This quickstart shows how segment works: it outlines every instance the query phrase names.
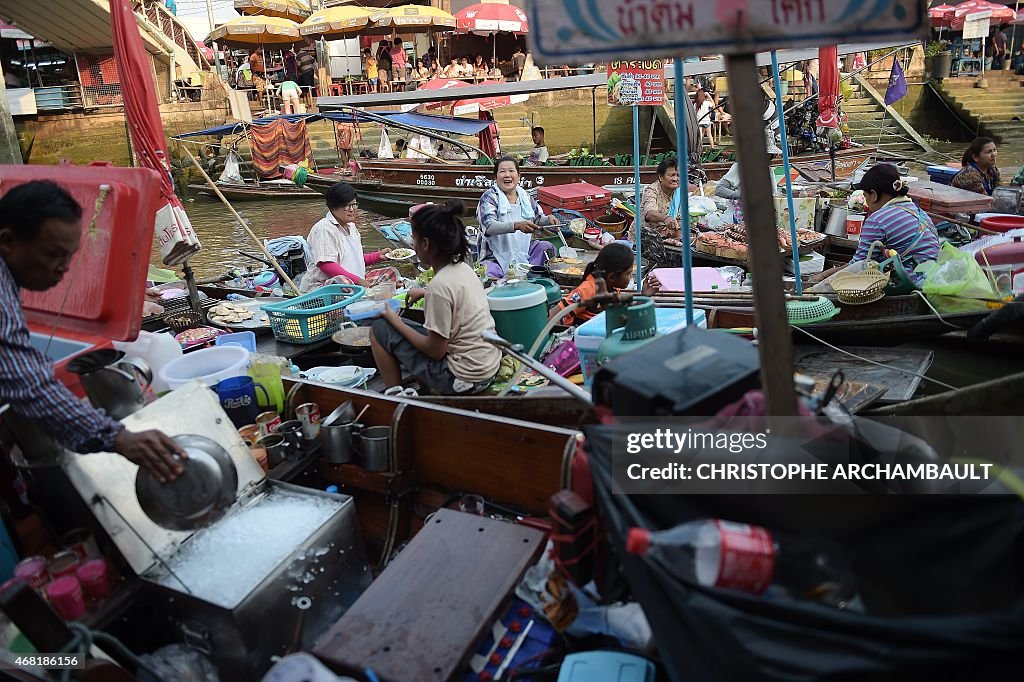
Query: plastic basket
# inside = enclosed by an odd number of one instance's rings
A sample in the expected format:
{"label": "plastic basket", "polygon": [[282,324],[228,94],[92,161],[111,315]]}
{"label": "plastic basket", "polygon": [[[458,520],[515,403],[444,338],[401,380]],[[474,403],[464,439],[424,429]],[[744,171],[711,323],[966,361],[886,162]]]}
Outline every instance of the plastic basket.
{"label": "plastic basket", "polygon": [[829,321],[839,313],[839,309],[826,297],[818,297],[816,301],[787,301],[786,306],[788,322],[792,325],[801,326]]}
{"label": "plastic basket", "polygon": [[344,320],[344,308],[362,297],[366,291],[363,287],[354,285],[328,285],[308,294],[282,302],[269,304],[262,308],[267,314],[275,337],[281,342],[304,344],[313,343],[330,337],[339,330]]}

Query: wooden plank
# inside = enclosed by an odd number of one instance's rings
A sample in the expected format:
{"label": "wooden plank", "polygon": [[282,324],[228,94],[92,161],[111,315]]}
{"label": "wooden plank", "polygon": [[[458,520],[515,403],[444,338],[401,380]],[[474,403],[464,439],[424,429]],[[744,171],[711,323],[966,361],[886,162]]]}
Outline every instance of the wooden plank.
{"label": "wooden plank", "polygon": [[[846,380],[887,387],[888,391],[878,400],[889,403],[907,401],[913,396],[921,382],[921,377],[908,373],[924,374],[930,366],[934,357],[934,352],[920,349],[855,347],[845,349],[866,360],[861,360],[828,348],[798,346],[795,351],[795,371],[818,378],[830,376],[838,369],[842,370]],[[868,360],[898,368],[890,369],[873,364]]]}
{"label": "wooden plank", "polygon": [[867,414],[881,416],[989,416],[1003,414],[1020,414],[1024,409],[1024,374],[1019,373],[1013,375],[918,399],[870,410]]}
{"label": "wooden plank", "polygon": [[572,428],[597,422],[592,410],[586,408],[573,398],[516,396],[509,397],[481,396],[466,397],[436,396],[425,397],[421,396],[419,401],[533,423]]}
{"label": "wooden plank", "polygon": [[479,494],[489,500],[541,515],[545,515],[549,497],[567,484],[567,465],[575,446],[575,432],[558,428],[520,422],[480,414],[464,413],[457,419],[435,407],[411,405],[405,416],[415,444],[416,472],[420,485],[447,491]]}
{"label": "wooden plank", "polygon": [[749,260],[754,279],[754,291],[761,363],[761,381],[766,403],[766,414],[774,416],[796,416],[797,406],[791,361],[792,345],[784,299],[779,285],[783,277],[783,268],[779,253],[775,211],[771,183],[764,171],[769,165],[762,120],[763,104],[755,55],[727,56],[726,63],[730,87],[742,188],[742,200],[748,235]]}
{"label": "wooden plank", "polygon": [[383,682],[440,682],[459,679],[477,641],[495,619],[499,609],[544,546],[545,536],[535,529],[450,510],[440,509],[333,627],[316,643],[313,653],[339,673],[359,673],[370,667]]}
{"label": "wooden plank", "polygon": [[[917,144],[922,148],[924,152],[930,154],[935,153],[935,149],[894,109],[886,103],[884,97],[878,93],[864,77],[859,72],[853,76],[856,81],[873,100],[878,104],[884,107],[886,112],[903,130]],[[881,124],[884,125],[884,118]]]}

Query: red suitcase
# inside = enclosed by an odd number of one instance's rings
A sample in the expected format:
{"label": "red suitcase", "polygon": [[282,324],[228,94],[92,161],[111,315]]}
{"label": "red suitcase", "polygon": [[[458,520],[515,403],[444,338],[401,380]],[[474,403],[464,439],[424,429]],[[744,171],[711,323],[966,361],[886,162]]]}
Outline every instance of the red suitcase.
{"label": "red suitcase", "polygon": [[586,182],[579,182],[552,186],[544,186],[538,189],[538,202],[544,209],[546,213],[551,213],[553,209],[566,209],[576,211],[582,214],[592,221],[605,214],[611,206],[611,193],[603,188]]}

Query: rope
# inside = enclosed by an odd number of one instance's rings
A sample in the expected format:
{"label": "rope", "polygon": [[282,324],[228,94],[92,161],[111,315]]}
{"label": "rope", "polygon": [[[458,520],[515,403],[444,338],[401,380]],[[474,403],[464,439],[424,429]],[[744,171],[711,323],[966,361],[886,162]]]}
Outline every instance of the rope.
{"label": "rope", "polygon": [[[100,631],[93,631],[78,622],[71,622],[67,624],[74,636],[65,646],[60,653],[68,653],[77,654],[82,660],[86,658],[94,643],[101,643],[118,654],[138,670],[143,670],[155,680],[159,681],[163,679],[160,674],[147,663],[140,659],[119,640],[111,635]],[[61,671],[60,682],[70,682],[72,670],[68,668]]]}
{"label": "rope", "polygon": [[865,362],[904,374],[917,377],[921,379],[935,384],[950,390],[957,390],[957,388],[945,383],[931,378],[919,373],[878,362],[861,356],[828,343],[799,326],[791,325],[791,327],[805,334],[817,342],[839,352],[850,356],[863,362]]}
{"label": "rope", "polygon": [[956,330],[961,330],[961,327],[948,322],[942,316],[932,305],[924,294],[918,290],[914,290],[912,294],[920,297],[935,316],[944,324]]}

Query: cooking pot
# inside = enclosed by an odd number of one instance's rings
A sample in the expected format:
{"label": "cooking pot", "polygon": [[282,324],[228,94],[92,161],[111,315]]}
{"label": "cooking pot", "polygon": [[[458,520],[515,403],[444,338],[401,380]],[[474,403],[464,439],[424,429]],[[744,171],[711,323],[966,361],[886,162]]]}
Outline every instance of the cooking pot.
{"label": "cooking pot", "polygon": [[68,371],[79,375],[85,391],[91,403],[96,407],[104,409],[113,419],[120,420],[135,412],[146,404],[146,389],[150,386],[153,376],[149,367],[142,359],[125,357],[125,353],[112,349],[102,349],[82,354],[70,361],[67,366]]}
{"label": "cooking pot", "polygon": [[342,328],[332,336],[332,340],[339,344],[341,351],[348,354],[363,354],[371,352],[371,347],[369,341],[370,327],[360,327],[351,322],[346,322],[342,324]]}
{"label": "cooking pot", "polygon": [[846,238],[847,234],[846,224],[848,211],[846,207],[842,206],[831,205],[824,232],[829,235]]}

